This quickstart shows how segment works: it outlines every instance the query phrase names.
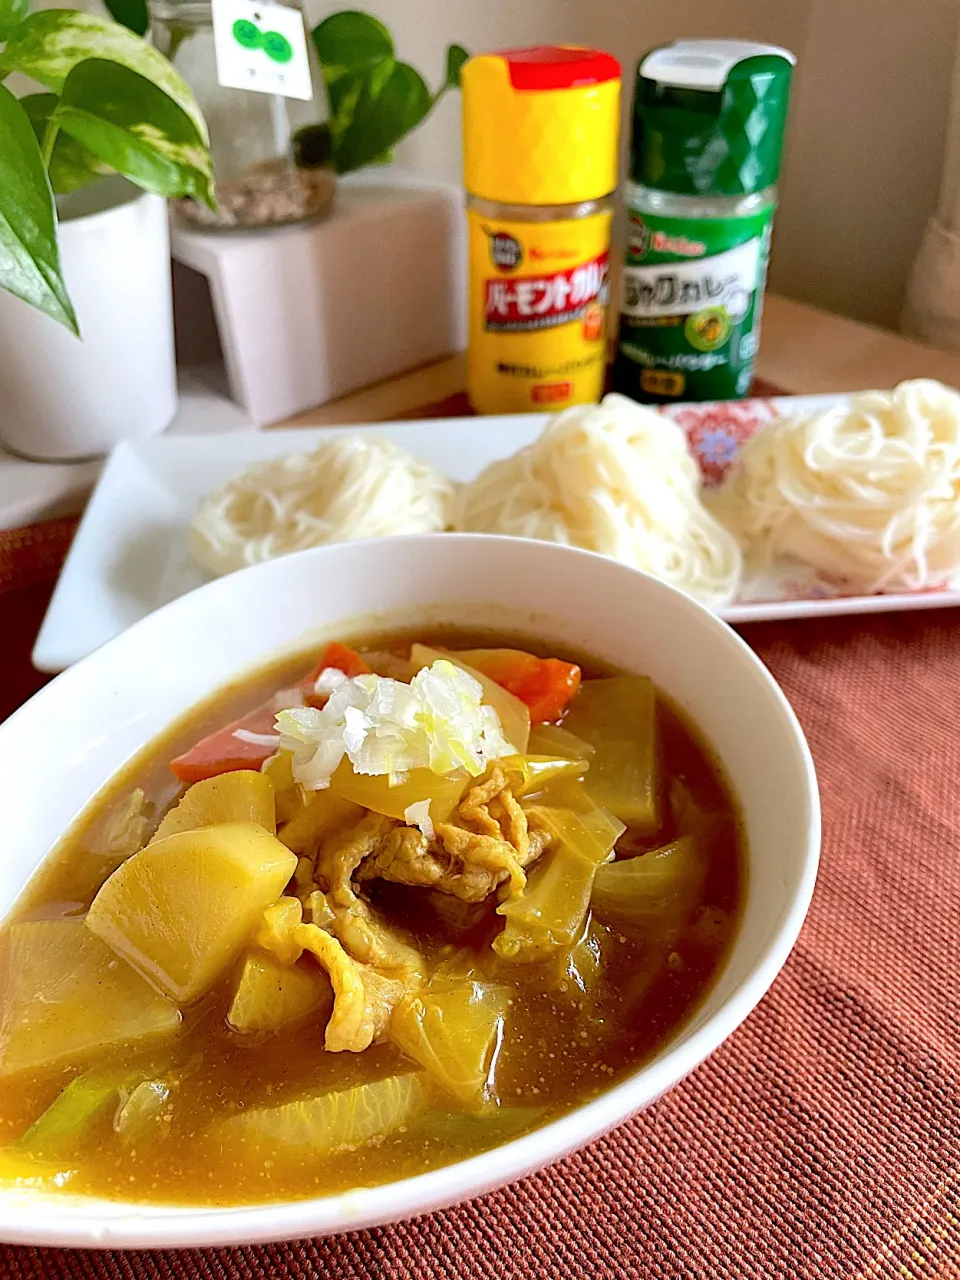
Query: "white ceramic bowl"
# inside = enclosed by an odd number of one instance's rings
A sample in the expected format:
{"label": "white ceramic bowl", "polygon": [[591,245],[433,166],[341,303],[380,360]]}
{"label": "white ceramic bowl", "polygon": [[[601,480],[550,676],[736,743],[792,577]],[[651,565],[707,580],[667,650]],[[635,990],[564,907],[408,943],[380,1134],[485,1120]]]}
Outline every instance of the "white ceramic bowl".
{"label": "white ceramic bowl", "polygon": [[820,837],[818,796],[811,756],[791,708],[762,664],[731,629],[677,591],[607,559],[542,543],[469,535],[438,535],[348,544],[301,553],[217,581],[163,608],[64,673],[0,727],[0,778],[8,796],[0,874],[0,916],[7,912],[46,854],[103,783],[175,718],[218,687],[278,654],[366,624],[444,622],[522,630],[591,651],[625,668],[648,674],[689,713],[720,756],[744,808],[749,848],[749,884],[741,931],[717,983],[693,1019],[654,1061],[588,1104],[539,1130],[485,1154],[398,1183],[317,1199],[229,1209],[140,1206],[21,1189],[0,1191],[0,1240],[64,1246],[221,1246],[355,1229],[437,1209],[520,1177],[588,1142],[655,1100],[707,1057],[756,1005],[778,973],[799,933],[815,882]]}

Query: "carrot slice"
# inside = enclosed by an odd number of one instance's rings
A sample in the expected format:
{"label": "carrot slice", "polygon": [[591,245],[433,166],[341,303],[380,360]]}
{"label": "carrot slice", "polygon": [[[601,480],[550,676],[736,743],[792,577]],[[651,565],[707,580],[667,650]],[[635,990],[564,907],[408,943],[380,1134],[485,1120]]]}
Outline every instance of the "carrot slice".
{"label": "carrot slice", "polygon": [[[276,734],[275,721],[276,703],[271,699],[243,717],[205,737],[170,763],[171,770],[182,782],[193,783],[228,772],[245,769],[257,769],[277,750],[274,744],[250,742],[236,736],[236,731],[272,736]],[[327,645],[317,666],[296,685],[303,691],[305,705],[323,707],[327,694],[315,695],[312,690],[317,678],[324,669],[333,667],[344,672],[348,677],[370,673],[371,669],[357,653],[344,645],[335,642]]]}
{"label": "carrot slice", "polygon": [[351,678],[363,674],[370,674],[372,669],[357,652],[338,642],[331,642],[326,647],[317,666],[306,679],[303,683],[314,682],[323,670],[329,668],[338,669]]}
{"label": "carrot slice", "polygon": [[314,695],[313,687],[321,672],[328,668],[334,668],[341,671],[350,678],[363,674],[370,674],[372,669],[357,653],[346,646],[337,642],[331,642],[326,647],[318,664],[300,684],[304,692],[304,700],[307,706],[322,707],[327,699],[327,694]]}
{"label": "carrot slice", "polygon": [[237,730],[260,735],[275,735],[275,705],[272,699],[246,715],[205,737],[170,763],[170,768],[177,778],[188,784],[229,772],[244,769],[258,769],[276,750],[276,744],[250,742],[236,736]]}
{"label": "carrot slice", "polygon": [[475,668],[510,692],[528,706],[532,723],[551,723],[560,719],[579,689],[581,674],[579,666],[554,658],[542,659],[523,651],[508,649],[479,649],[460,652],[458,656],[466,663]]}
{"label": "carrot slice", "polygon": [[580,667],[555,658],[538,660],[538,668],[529,673],[512,692],[529,706],[532,723],[553,723],[560,719],[578,691],[581,679]]}

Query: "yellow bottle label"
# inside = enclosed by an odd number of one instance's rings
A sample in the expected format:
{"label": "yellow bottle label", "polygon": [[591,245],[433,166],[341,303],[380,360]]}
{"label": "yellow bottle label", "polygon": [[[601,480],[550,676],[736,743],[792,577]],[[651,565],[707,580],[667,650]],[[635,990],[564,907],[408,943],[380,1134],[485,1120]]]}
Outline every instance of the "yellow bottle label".
{"label": "yellow bottle label", "polygon": [[471,210],[469,214],[470,301],[467,389],[472,404],[481,414],[561,409],[571,404],[596,402],[602,394],[605,373],[611,213],[604,211],[581,219],[539,223],[508,221],[487,217]]}

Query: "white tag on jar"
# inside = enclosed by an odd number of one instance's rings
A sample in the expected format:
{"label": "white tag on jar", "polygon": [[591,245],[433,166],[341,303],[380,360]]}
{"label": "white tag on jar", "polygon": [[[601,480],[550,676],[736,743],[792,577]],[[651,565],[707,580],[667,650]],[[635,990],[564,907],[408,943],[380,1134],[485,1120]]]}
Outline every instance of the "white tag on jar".
{"label": "white tag on jar", "polygon": [[223,87],[249,90],[308,101],[313,95],[303,13],[298,9],[272,3],[257,4],[252,0],[211,0],[218,83]]}

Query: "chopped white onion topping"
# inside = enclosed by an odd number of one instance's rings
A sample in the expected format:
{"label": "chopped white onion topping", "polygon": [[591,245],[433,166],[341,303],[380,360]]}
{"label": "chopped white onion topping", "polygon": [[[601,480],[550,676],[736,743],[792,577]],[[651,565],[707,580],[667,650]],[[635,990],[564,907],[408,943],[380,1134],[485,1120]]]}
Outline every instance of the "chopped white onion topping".
{"label": "chopped white onion topping", "polygon": [[318,694],[331,693],[348,679],[344,672],[334,667],[327,667],[321,671],[314,684],[314,692]]}
{"label": "chopped white onion topping", "polygon": [[430,802],[428,798],[418,802],[413,803],[404,810],[404,821],[409,825],[418,827],[427,840],[434,840],[435,830],[430,814]]}
{"label": "chopped white onion topping", "polygon": [[457,773],[480,776],[492,760],[517,752],[504,737],[496,710],[482,704],[483,688],[473,677],[445,659],[419,671],[409,684],[371,674],[348,678],[342,675],[322,709],[307,707],[281,711],[277,718],[281,749],[292,752],[294,779],[308,790],[325,789],[344,756],[350,760],[355,773],[362,775],[388,775],[392,786],[399,784],[411,770],[427,768],[441,776]]}
{"label": "chopped white onion topping", "polygon": [[303,691],[300,687],[294,686],[277,692],[274,698],[274,709],[277,711],[305,705]]}
{"label": "chopped white onion topping", "polygon": [[258,733],[241,728],[233,730],[232,736],[244,742],[257,746],[276,749],[280,747],[280,735],[273,733]]}

